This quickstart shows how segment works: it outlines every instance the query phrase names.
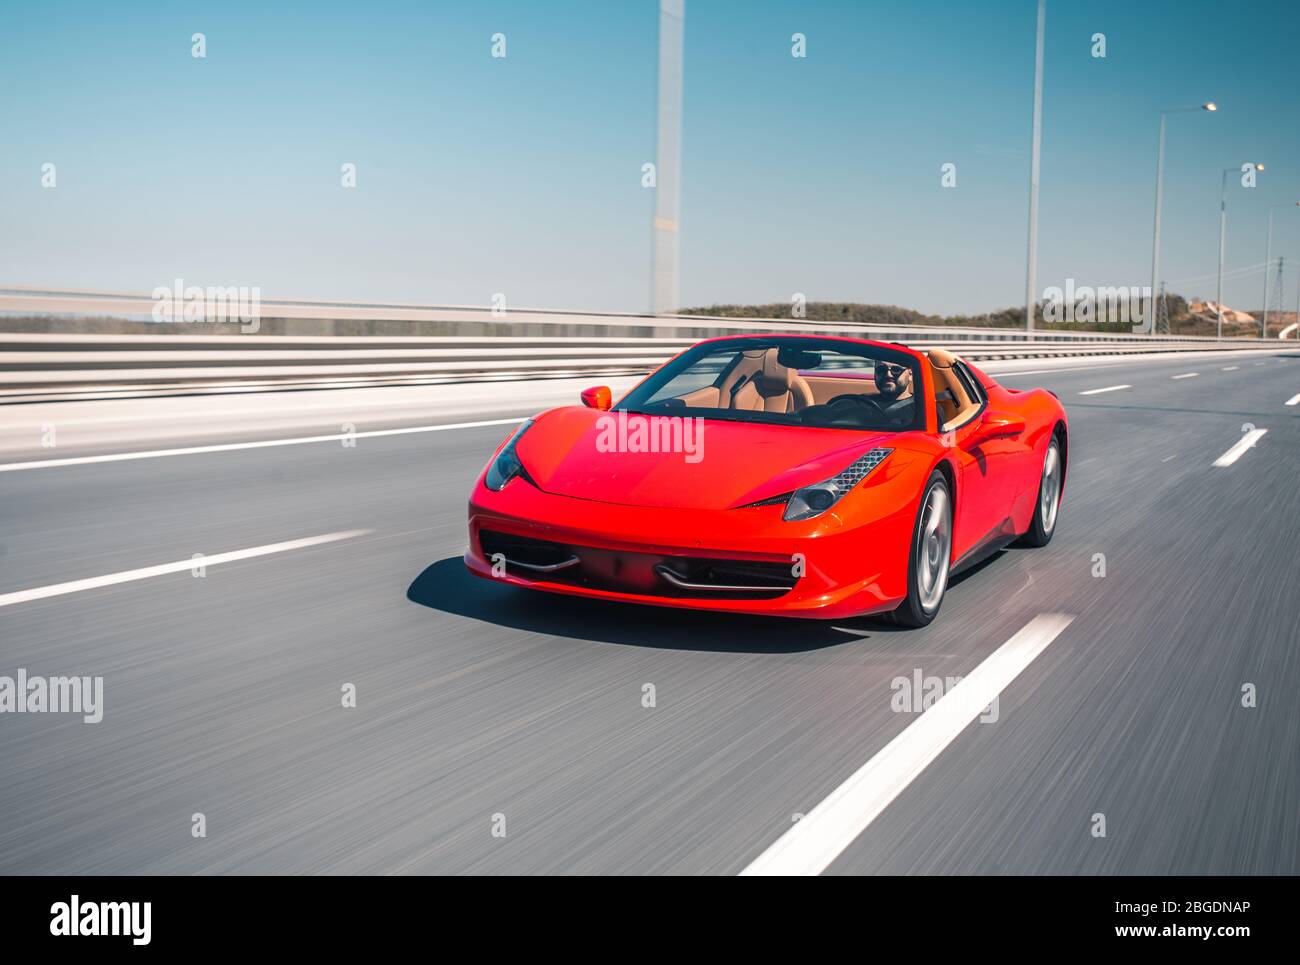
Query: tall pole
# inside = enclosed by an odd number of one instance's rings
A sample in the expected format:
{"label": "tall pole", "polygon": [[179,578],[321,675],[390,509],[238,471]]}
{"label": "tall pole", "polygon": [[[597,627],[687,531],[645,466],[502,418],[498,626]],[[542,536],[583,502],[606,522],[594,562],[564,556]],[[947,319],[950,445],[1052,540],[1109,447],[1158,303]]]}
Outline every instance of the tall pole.
{"label": "tall pole", "polygon": [[653,223],[654,253],[652,292],[653,310],[656,315],[675,313],[680,307],[678,283],[679,243],[680,169],[684,17],[685,0],[660,0],[657,111],[655,212]]}
{"label": "tall pole", "polygon": [[1280,316],[1284,308],[1285,298],[1285,255],[1279,255],[1275,285],[1278,291],[1277,306],[1276,304],[1277,312]]}
{"label": "tall pole", "polygon": [[1162,111],[1160,117],[1156,177],[1156,186],[1151,285],[1151,293],[1148,312],[1151,324],[1150,334],[1156,334],[1156,323],[1155,302],[1158,282],[1162,196],[1162,179],[1165,143],[1166,113]]}
{"label": "tall pole", "polygon": [[1218,270],[1216,292],[1217,338],[1222,339],[1222,324],[1223,320],[1222,299],[1222,293],[1223,273],[1225,257],[1226,219],[1226,181],[1227,175],[1232,169],[1225,169],[1223,173],[1221,187],[1220,224]]}
{"label": "tall pole", "polygon": [[[1221,340],[1223,315],[1222,308],[1222,295],[1223,275],[1226,251],[1226,182],[1228,174],[1238,172],[1238,168],[1229,168],[1223,170],[1221,185],[1219,252],[1217,283],[1216,293],[1217,335]],[[1264,171],[1264,166],[1263,162],[1248,162],[1240,169],[1252,168],[1254,172]]]}
{"label": "tall pole", "polygon": [[1034,331],[1035,325],[1037,240],[1041,131],[1042,86],[1043,79],[1046,0],[1038,0],[1035,72],[1033,107],[1028,248],[1026,290],[1026,314],[1028,331]]}
{"label": "tall pole", "polygon": [[1268,214],[1268,222],[1266,246],[1266,257],[1264,265],[1264,293],[1261,332],[1261,338],[1266,340],[1267,336],[1268,312],[1268,292],[1269,270],[1271,255],[1271,238],[1274,208],[1270,208]]}

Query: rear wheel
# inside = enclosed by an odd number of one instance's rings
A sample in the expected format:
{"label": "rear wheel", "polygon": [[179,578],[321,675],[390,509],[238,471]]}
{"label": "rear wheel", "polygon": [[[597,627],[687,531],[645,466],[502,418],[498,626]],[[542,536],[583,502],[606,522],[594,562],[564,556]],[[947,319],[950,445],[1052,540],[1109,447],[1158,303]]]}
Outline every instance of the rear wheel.
{"label": "rear wheel", "polygon": [[892,615],[894,622],[902,626],[921,627],[929,624],[938,613],[947,586],[952,548],[952,502],[947,482],[942,472],[935,470],[928,479],[921,501],[913,536],[908,571],[908,595]]}
{"label": "rear wheel", "polygon": [[1061,458],[1060,437],[1054,434],[1050,442],[1045,456],[1035,512],[1029,529],[1021,539],[1022,544],[1031,547],[1041,547],[1047,545],[1053,536],[1057,520],[1062,489],[1064,466]]}

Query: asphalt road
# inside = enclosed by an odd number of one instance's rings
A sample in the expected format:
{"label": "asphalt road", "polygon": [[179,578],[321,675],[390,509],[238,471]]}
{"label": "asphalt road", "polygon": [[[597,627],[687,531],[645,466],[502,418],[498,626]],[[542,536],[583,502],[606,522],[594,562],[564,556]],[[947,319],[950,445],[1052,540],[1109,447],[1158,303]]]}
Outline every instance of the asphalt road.
{"label": "asphalt road", "polygon": [[[49,468],[0,472],[0,595],[326,534],[366,531],[312,546],[44,598],[0,603],[0,673],[103,675],[104,717],[97,725],[65,713],[0,715],[0,871],[8,873],[738,873],[918,717],[891,709],[895,677],[967,675],[1037,615],[1063,612],[1074,620],[1001,694],[998,721],[966,726],[832,863],[827,873],[1295,873],[1300,871],[1300,404],[1300,354],[1186,358],[1007,375],[1011,387],[1047,386],[1061,394],[1072,419],[1070,474],[1055,542],[1043,550],[1011,549],[955,582],[931,628],[901,632],[864,619],[834,624],[690,614],[537,595],[472,579],[464,572],[465,494],[506,425]],[[1269,431],[1229,466],[1213,466],[1249,425]],[[356,708],[342,707],[343,685],[356,685]],[[1242,707],[1244,685],[1256,688],[1256,706]],[[643,706],[643,685],[654,684],[655,707]],[[190,833],[201,812],[207,837]]]}

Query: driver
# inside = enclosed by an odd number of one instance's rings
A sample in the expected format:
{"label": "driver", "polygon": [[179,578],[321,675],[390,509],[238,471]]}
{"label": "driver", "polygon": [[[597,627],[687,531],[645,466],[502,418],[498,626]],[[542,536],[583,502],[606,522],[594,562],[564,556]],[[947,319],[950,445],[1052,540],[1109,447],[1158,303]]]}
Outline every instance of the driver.
{"label": "driver", "polygon": [[874,382],[879,394],[876,400],[882,411],[892,418],[911,418],[913,400],[908,391],[911,387],[912,375],[910,368],[905,365],[891,363],[877,360],[874,366]]}

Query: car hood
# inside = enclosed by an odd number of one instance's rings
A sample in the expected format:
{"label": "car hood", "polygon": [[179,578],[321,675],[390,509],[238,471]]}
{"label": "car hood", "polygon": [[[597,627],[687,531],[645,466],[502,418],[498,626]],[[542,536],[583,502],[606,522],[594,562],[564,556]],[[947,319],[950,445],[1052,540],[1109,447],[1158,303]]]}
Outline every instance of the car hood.
{"label": "car hood", "polygon": [[[706,419],[654,418],[575,407],[553,410],[539,417],[517,444],[516,451],[529,476],[541,490],[554,494],[616,504],[688,509],[726,509],[765,499],[832,477],[865,451],[899,438],[898,434],[748,423]],[[649,451],[652,425],[659,440],[667,439],[677,451]]]}

